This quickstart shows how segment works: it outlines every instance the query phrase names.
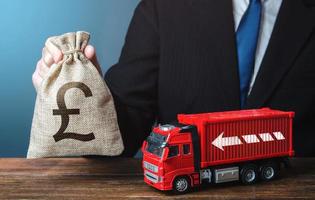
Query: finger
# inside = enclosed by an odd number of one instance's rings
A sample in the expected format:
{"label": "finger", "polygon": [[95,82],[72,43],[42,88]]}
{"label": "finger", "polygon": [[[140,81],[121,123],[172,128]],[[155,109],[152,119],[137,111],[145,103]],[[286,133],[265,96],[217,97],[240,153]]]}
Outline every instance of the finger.
{"label": "finger", "polygon": [[55,63],[57,63],[62,60],[63,56],[62,52],[54,45],[53,45],[50,43],[47,44],[46,42],[46,46],[45,44],[46,49],[48,52],[49,53],[52,55],[54,62]]}
{"label": "finger", "polygon": [[36,71],[35,71],[32,76],[32,81],[34,86],[36,90],[36,92],[38,88],[41,84],[43,80]]}
{"label": "finger", "polygon": [[95,48],[91,45],[89,45],[84,49],[84,53],[87,58],[92,62],[100,73],[101,74],[102,74],[101,69],[101,68],[97,59],[96,52]]}
{"label": "finger", "polygon": [[86,46],[86,48],[84,49],[84,53],[86,57],[90,60],[94,59],[96,57],[95,54],[96,56],[95,48],[91,45],[90,45]]}
{"label": "finger", "polygon": [[46,48],[45,46],[42,51],[42,58],[45,64],[49,67],[51,67],[52,64],[54,64],[54,60],[52,55],[50,54]]}
{"label": "finger", "polygon": [[45,63],[43,60],[44,59],[42,59],[38,61],[36,68],[36,73],[42,78],[43,78],[48,74],[49,68]]}

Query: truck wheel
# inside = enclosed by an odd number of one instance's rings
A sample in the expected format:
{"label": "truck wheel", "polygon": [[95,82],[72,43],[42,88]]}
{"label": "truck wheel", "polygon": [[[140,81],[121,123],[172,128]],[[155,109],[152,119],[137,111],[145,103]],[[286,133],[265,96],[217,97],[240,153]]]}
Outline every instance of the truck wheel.
{"label": "truck wheel", "polygon": [[257,172],[257,168],[256,166],[251,164],[252,165],[248,165],[244,166],[242,170],[241,171],[241,180],[243,184],[247,184],[247,185],[255,183],[257,180],[257,176],[258,176]]}
{"label": "truck wheel", "polygon": [[278,174],[279,170],[279,166],[278,168],[277,164],[273,163],[267,163],[269,164],[264,164],[261,168],[260,172],[260,176],[262,180],[267,181],[274,179]]}
{"label": "truck wheel", "polygon": [[190,188],[190,182],[188,178],[189,177],[179,177],[175,179],[173,183],[173,188],[174,192],[180,194],[188,192]]}

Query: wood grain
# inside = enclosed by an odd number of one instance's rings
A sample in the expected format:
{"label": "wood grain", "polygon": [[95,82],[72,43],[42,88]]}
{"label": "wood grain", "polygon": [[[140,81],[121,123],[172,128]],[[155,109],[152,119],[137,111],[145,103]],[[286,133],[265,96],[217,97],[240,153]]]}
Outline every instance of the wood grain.
{"label": "wood grain", "polygon": [[38,159],[30,160],[13,158],[11,159],[0,159],[0,199],[129,199],[220,199],[315,199],[315,158],[296,158],[292,160],[292,168],[283,170],[279,178],[269,183],[261,182],[251,186],[245,186],[238,183],[233,183],[214,185],[210,185],[199,188],[188,194],[179,196],[174,195],[168,192],[161,192],[148,186],[143,182],[143,178],[141,166],[141,160],[126,158],[74,158],[52,159]]}

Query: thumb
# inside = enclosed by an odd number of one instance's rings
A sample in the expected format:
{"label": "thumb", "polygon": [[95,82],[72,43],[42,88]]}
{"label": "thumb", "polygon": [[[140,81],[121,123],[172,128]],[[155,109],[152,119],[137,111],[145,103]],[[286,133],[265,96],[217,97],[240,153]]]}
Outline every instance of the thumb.
{"label": "thumb", "polygon": [[102,73],[101,68],[97,59],[96,52],[95,48],[91,45],[89,45],[84,49],[84,53],[87,58],[91,61],[100,73],[101,75]]}

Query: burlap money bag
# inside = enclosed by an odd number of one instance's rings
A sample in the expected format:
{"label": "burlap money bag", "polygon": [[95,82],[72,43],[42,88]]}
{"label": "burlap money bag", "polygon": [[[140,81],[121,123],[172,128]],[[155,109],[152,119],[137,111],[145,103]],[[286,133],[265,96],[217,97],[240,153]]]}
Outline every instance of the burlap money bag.
{"label": "burlap money bag", "polygon": [[27,158],[51,157],[62,157],[86,155],[105,155],[112,156],[121,154],[123,150],[123,143],[117,121],[117,117],[112,96],[104,80],[95,67],[84,55],[82,51],[87,45],[89,38],[89,34],[85,32],[78,32],[76,33],[69,33],[59,36],[49,38],[46,42],[46,46],[54,45],[62,51],[64,55],[63,60],[57,64],[52,66],[41,84],[37,90],[37,96],[34,113],[31,132],[30,143]]}

